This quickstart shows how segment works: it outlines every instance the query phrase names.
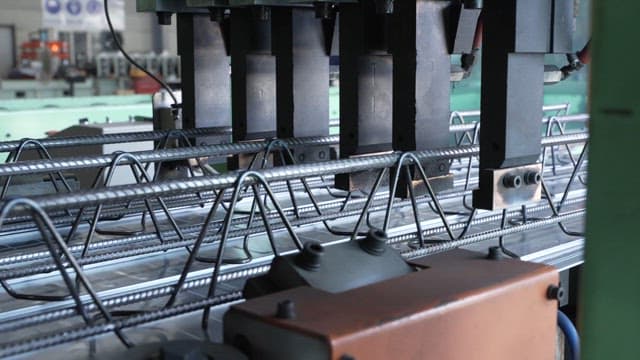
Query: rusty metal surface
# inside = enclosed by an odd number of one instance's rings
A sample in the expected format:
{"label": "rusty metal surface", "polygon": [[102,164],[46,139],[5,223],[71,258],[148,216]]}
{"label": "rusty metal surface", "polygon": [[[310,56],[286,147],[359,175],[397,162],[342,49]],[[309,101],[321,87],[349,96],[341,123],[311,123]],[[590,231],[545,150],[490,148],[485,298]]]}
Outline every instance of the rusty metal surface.
{"label": "rusty metal surface", "polygon": [[[253,300],[234,306],[226,319],[225,329],[227,340],[242,332],[241,320],[248,325],[256,322],[275,330],[283,337],[270,345],[286,343],[288,336],[305,337],[312,343],[325,345],[333,360],[348,355],[356,359],[492,359],[555,359],[555,323],[557,302],[546,299],[547,286],[559,283],[557,272],[550,267],[513,260],[488,261],[481,254],[460,250],[451,252],[415,260],[413,264],[425,268],[421,271],[387,281],[337,294],[331,294],[306,287],[285,291]],[[277,304],[285,300],[295,301],[296,319],[277,319],[275,315]],[[252,355],[256,358],[268,358],[260,355],[260,345],[252,344]],[[317,358],[312,354],[298,353],[289,358]]]}

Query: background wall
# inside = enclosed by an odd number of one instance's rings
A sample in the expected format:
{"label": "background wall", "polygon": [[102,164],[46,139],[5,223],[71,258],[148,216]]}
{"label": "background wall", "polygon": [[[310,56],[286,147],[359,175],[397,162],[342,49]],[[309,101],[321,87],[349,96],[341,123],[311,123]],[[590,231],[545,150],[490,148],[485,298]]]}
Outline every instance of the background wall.
{"label": "background wall", "polygon": [[[41,28],[42,24],[41,13],[41,0],[0,0],[0,25],[11,25],[15,26],[16,36],[16,46],[28,40],[28,34]],[[153,47],[152,38],[152,30],[159,29],[154,26],[156,19],[155,15],[150,13],[136,13],[136,0],[126,0],[126,29],[124,33],[125,43],[125,49],[132,52],[146,52],[151,51]],[[175,53],[177,48],[176,44],[175,25],[175,15],[173,25],[162,28],[163,40],[163,44],[168,51]]]}

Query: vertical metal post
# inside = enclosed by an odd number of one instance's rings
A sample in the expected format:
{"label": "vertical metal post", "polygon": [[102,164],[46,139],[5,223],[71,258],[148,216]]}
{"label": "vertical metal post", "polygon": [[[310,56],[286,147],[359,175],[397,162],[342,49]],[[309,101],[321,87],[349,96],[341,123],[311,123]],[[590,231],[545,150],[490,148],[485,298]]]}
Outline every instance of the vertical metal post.
{"label": "vertical metal post", "polygon": [[[374,1],[362,0],[354,4],[340,3],[340,97],[340,157],[343,158],[375,152],[388,151],[392,150],[393,71],[393,58],[390,52],[388,39],[390,14],[376,12],[376,5]],[[336,176],[336,187],[346,190],[352,190],[370,186],[371,174],[364,174],[343,174]]]}
{"label": "vertical metal post", "polygon": [[640,11],[640,2],[633,0],[606,1],[593,0],[593,23],[591,85],[591,109],[587,219],[586,258],[582,288],[583,304],[581,311],[583,348],[582,355],[584,360],[599,359],[634,359],[638,357],[638,335],[640,327],[640,243],[638,239],[638,219],[640,215],[640,198],[638,194],[640,171],[633,157],[638,155],[637,135],[640,131],[640,105],[637,88],[640,81],[640,74],[637,70],[637,60],[640,55],[640,50],[634,43],[639,34],[637,16]]}
{"label": "vertical metal post", "polygon": [[[393,75],[393,150],[410,151],[443,148],[449,146],[450,78],[451,63],[448,45],[446,17],[448,8],[451,4],[447,1],[418,0],[416,1],[398,1],[394,3],[394,25],[392,33],[393,39],[392,44],[394,60]],[[432,163],[423,164],[428,177],[433,178],[432,184],[438,190],[449,188],[453,185],[453,177],[449,176],[449,164],[446,160]]]}
{"label": "vertical metal post", "polygon": [[[276,136],[276,60],[272,53],[272,25],[271,8],[263,6],[231,8],[231,40],[232,106],[233,142],[269,138]],[[244,167],[247,157],[237,156],[229,160],[230,168]]]}
{"label": "vertical metal post", "polygon": [[[324,136],[329,135],[329,58],[335,22],[334,16],[325,19],[316,17],[315,9],[311,7],[274,7],[272,11],[273,23],[273,51],[276,56],[277,96],[277,135],[281,138]],[[329,160],[329,146],[321,147],[303,147],[292,149],[297,162],[313,162]]]}
{"label": "vertical metal post", "polygon": [[[177,17],[178,51],[181,58],[182,97],[183,101],[182,120],[182,126],[186,129],[231,125],[231,92],[229,70],[229,57],[226,51],[224,33],[226,24],[222,22],[212,22],[207,14],[178,13]],[[203,142],[212,143],[228,142],[228,136],[210,136],[196,139],[197,143]]]}
{"label": "vertical metal post", "polygon": [[484,27],[483,43],[481,116],[479,189],[473,195],[474,207],[484,209],[497,209],[541,199],[540,183],[525,183],[524,178],[531,178],[528,173],[540,171],[540,165],[536,163],[539,157],[541,138],[540,120],[543,101],[544,69],[544,54],[550,52],[552,0],[485,0],[483,9]]}

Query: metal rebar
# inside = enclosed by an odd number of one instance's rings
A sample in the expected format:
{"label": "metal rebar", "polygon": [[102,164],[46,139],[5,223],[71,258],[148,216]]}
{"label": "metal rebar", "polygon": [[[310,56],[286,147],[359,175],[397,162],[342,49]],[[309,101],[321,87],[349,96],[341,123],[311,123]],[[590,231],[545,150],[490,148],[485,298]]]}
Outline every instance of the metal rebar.
{"label": "metal rebar", "polygon": [[[106,189],[79,192],[63,196],[49,195],[38,196],[33,198],[42,208],[48,211],[116,203],[146,198],[152,196],[162,196],[175,195],[200,191],[228,188],[234,184],[238,176],[238,172],[234,172],[213,176],[207,176],[190,179],[173,180],[146,184],[116,186]],[[384,155],[377,155],[315,163],[284,166],[256,171],[268,182],[331,175],[392,167],[403,153],[391,153]],[[479,154],[479,146],[466,146],[462,147],[413,152],[416,158],[422,162],[473,156]],[[542,146],[584,142],[588,140],[588,133],[577,133],[546,138],[542,139]],[[247,179],[246,185],[250,185],[256,179]],[[180,151],[188,152],[193,149],[185,149]]]}
{"label": "metal rebar", "polygon": [[[144,141],[158,141],[163,139],[169,134],[173,132],[178,131],[188,137],[218,135],[231,135],[231,127],[206,127],[208,128],[172,130],[144,132],[137,132],[88,136],[51,137],[37,140],[48,149],[63,147],[82,146],[111,144]],[[15,151],[23,141],[21,140],[14,141],[0,142],[0,152],[8,152]],[[36,147],[33,143],[25,147],[25,149],[35,149]]]}

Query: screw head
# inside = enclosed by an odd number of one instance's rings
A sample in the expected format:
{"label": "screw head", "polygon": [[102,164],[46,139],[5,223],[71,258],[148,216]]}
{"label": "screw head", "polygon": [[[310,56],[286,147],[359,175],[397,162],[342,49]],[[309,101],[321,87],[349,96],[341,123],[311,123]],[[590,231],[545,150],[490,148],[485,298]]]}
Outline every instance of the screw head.
{"label": "screw head", "polygon": [[523,182],[522,176],[518,175],[509,174],[504,176],[502,181],[504,186],[508,188],[512,188],[517,189],[521,187]]}
{"label": "screw head", "polygon": [[296,317],[295,304],[296,303],[291,300],[285,300],[283,301],[278,303],[277,306],[276,317],[280,319],[293,319]]}
{"label": "screw head", "polygon": [[321,243],[315,241],[311,241],[304,244],[304,248],[298,255],[296,259],[297,265],[307,270],[312,271],[316,271],[320,266],[322,257],[324,254],[324,249]]}
{"label": "screw head", "polygon": [[524,177],[524,180],[527,185],[537,185],[541,183],[542,178],[540,173],[536,171],[533,171],[526,173]]}
{"label": "screw head", "polygon": [[379,256],[383,254],[386,250],[387,246],[386,245],[387,240],[387,236],[385,232],[381,230],[375,230],[371,229],[366,238],[360,240],[359,244],[362,250],[370,254],[375,256]]}
{"label": "screw head", "polygon": [[560,286],[554,285],[550,285],[547,289],[547,298],[550,300],[561,300],[564,296],[564,289]]}
{"label": "screw head", "polygon": [[504,255],[501,248],[498,246],[491,246],[493,247],[489,247],[488,256],[487,254],[487,259],[494,260],[499,260],[504,259]]}

